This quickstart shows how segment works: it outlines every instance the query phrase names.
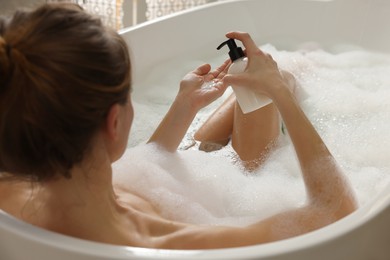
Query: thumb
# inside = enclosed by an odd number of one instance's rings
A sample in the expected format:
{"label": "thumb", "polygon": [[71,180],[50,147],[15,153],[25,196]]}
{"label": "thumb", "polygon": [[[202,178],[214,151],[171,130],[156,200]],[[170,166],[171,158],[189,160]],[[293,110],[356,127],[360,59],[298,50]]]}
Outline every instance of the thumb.
{"label": "thumb", "polygon": [[204,64],[200,66],[193,71],[193,73],[197,75],[202,76],[208,73],[209,71],[210,73],[211,68],[210,64]]}

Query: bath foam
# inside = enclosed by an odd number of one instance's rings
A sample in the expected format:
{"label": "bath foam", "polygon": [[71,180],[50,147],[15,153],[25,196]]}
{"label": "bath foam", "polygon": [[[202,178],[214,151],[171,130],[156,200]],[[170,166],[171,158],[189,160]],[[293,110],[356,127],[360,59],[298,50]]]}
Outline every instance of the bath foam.
{"label": "bath foam", "polygon": [[[198,150],[192,139],[193,134],[207,118],[210,114],[231,92],[230,90],[219,100],[199,112],[182,143],[179,152],[172,154],[161,151],[152,145],[144,145],[168,109],[177,92],[180,80],[188,72],[206,61],[193,61],[184,63],[176,61],[152,71],[149,78],[140,86],[135,86],[133,97],[136,116],[130,137],[129,147],[122,160],[115,164],[114,168],[136,193],[151,200],[161,211],[164,216],[177,220],[194,223],[244,225],[305,203],[305,192],[298,163],[291,143],[287,135],[279,138],[277,147],[272,151],[264,165],[253,174],[249,175],[243,171],[239,164],[235,163],[236,157],[230,145],[219,151],[206,154]],[[307,94],[301,101],[302,108],[320,134],[342,168],[355,191],[356,197],[361,205],[367,202],[390,183],[390,161],[387,156],[390,145],[389,125],[390,113],[390,58],[388,54],[374,53],[356,48],[347,51],[330,53],[318,48],[304,49],[292,52],[278,50],[271,45],[266,45],[261,48],[272,55],[280,67],[293,73]],[[214,68],[221,63],[225,57],[216,57],[210,62]],[[160,68],[176,68],[169,72]]]}

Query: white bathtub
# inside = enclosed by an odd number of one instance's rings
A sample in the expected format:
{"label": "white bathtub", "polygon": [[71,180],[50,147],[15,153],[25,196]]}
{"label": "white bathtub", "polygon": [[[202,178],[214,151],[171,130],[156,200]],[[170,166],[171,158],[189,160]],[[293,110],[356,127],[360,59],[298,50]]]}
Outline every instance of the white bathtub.
{"label": "white bathtub", "polygon": [[[270,42],[277,47],[285,49],[293,49],[302,43],[312,41],[321,43],[325,47],[337,44],[347,44],[358,45],[368,49],[390,53],[390,0],[337,0],[333,1],[319,0],[253,0],[251,1],[226,1],[195,9],[122,31],[123,35],[131,47],[134,79],[135,85],[148,75],[148,71],[154,66],[172,59],[198,58],[207,61],[207,57],[215,55],[215,48],[221,41],[228,30],[243,30],[251,33],[259,45]],[[331,225],[314,232],[294,238],[262,245],[219,250],[196,250],[192,251],[143,249],[139,248],[114,246],[81,240],[46,231],[22,222],[0,211],[0,260],[41,260],[54,259],[58,260],[121,259],[276,259],[284,260],[320,259],[390,259],[390,186],[384,191],[349,216]]]}

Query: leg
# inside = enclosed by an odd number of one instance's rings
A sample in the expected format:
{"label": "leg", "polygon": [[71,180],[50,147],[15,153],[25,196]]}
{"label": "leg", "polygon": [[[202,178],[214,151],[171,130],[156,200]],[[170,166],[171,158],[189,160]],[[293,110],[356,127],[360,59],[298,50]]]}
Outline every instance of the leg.
{"label": "leg", "polygon": [[276,106],[272,103],[262,108],[244,115],[237,102],[235,109],[233,130],[232,137],[232,146],[242,161],[247,170],[254,170],[261,164],[266,155],[267,151],[278,137],[280,132],[280,121],[278,112]]}
{"label": "leg", "polygon": [[213,112],[213,113],[195,134],[194,136],[195,140],[202,142],[200,149],[207,151],[215,150],[223,146],[227,145],[230,139],[233,127],[234,105],[235,101],[235,97],[232,93],[232,95],[228,97],[220,107]]}
{"label": "leg", "polygon": [[279,135],[280,129],[279,116],[276,108],[272,103],[258,110],[247,114],[243,114],[237,102],[234,94],[232,94],[208,119],[195,134],[194,138],[201,142],[200,149],[206,151],[211,151],[219,149],[223,146],[227,145],[231,137],[232,139],[232,146],[242,161],[247,170],[253,170],[259,166],[266,154],[267,149]]}
{"label": "leg", "polygon": [[[280,129],[281,125],[278,111],[274,104],[272,103],[262,108],[247,114],[243,114],[237,102],[234,94],[232,94],[209,118],[199,130],[194,134],[194,139],[202,142],[200,150],[210,151],[219,149],[227,144],[231,136],[232,142],[232,146],[242,161],[247,170],[254,170],[261,164],[266,155],[267,151],[280,134]],[[292,92],[294,92],[296,85],[294,77],[288,73],[282,70],[282,74],[290,86]]]}
{"label": "leg", "polygon": [[[242,161],[246,169],[250,171],[255,169],[262,163],[266,156],[269,149],[278,137],[281,129],[281,122],[278,110],[273,103],[259,109],[250,113],[245,114],[244,115],[237,102],[234,115],[234,122],[232,136],[232,146]],[[280,71],[283,77],[289,85],[290,90],[294,93],[297,87],[297,83],[293,75],[286,71]]]}

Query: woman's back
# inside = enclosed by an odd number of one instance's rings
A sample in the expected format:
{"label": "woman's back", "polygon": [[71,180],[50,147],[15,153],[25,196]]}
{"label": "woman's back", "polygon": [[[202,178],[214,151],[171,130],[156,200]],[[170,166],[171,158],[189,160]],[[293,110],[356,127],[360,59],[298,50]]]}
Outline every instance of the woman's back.
{"label": "woman's back", "polygon": [[[109,201],[109,197],[97,192],[90,193],[82,192],[70,199],[69,192],[64,193],[68,199],[64,199],[58,191],[52,192],[60,185],[43,184],[12,180],[1,180],[0,185],[0,209],[30,224],[52,231],[76,237],[114,244],[147,247],[153,246],[147,242],[154,232],[161,234],[165,230],[173,231],[185,225],[164,220],[151,203],[127,190],[124,183],[114,186],[115,194],[115,208]],[[160,228],[155,229],[156,225]]]}

